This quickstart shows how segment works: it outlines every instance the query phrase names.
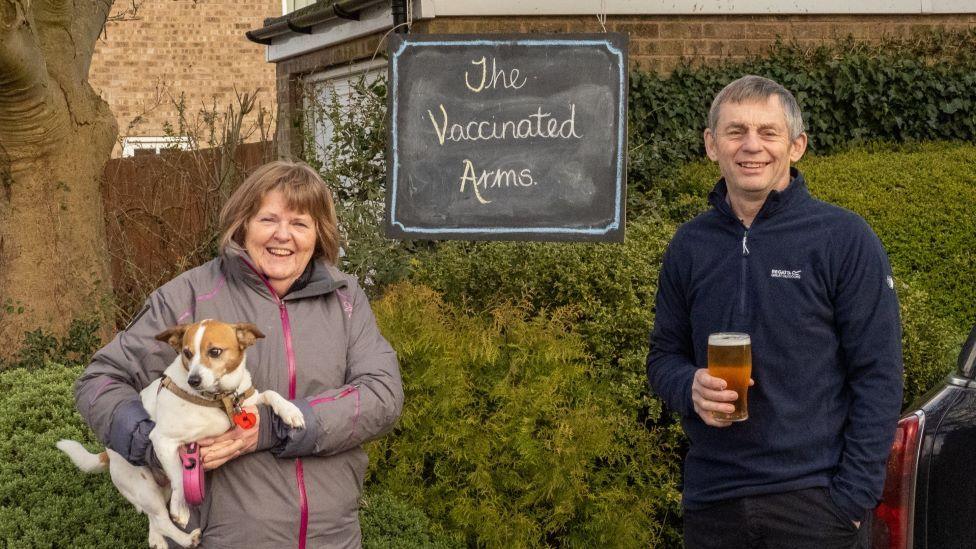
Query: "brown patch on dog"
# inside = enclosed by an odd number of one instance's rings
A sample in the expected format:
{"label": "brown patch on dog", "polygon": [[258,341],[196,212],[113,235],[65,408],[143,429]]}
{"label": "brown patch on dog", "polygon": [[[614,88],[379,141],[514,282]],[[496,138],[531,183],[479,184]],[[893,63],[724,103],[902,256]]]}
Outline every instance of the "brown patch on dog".
{"label": "brown patch on dog", "polygon": [[200,361],[207,367],[212,370],[218,379],[224,375],[237,369],[243,360],[244,355],[243,349],[239,346],[236,325],[217,322],[211,322],[206,325],[204,333],[200,343]]}
{"label": "brown patch on dog", "polygon": [[178,352],[182,352],[184,335],[191,325],[181,324],[169,328],[154,337],[155,339],[166,342]]}
{"label": "brown patch on dog", "polygon": [[239,323],[234,325],[238,342],[241,350],[243,350],[255,343],[257,339],[266,337],[253,323]]}
{"label": "brown patch on dog", "polygon": [[102,451],[98,456],[98,458],[101,464],[107,466],[109,463],[109,457],[107,453],[107,452]]}

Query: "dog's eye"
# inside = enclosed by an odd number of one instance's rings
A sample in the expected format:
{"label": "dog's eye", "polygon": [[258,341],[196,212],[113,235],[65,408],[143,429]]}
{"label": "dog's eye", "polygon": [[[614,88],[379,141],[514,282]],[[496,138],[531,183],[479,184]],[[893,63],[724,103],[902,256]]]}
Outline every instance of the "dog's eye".
{"label": "dog's eye", "polygon": [[188,348],[184,348],[183,353],[184,357],[189,360],[190,359],[192,359],[193,355],[192,351]]}
{"label": "dog's eye", "polygon": [[220,348],[211,348],[208,353],[211,358],[218,358],[220,355],[222,351]]}

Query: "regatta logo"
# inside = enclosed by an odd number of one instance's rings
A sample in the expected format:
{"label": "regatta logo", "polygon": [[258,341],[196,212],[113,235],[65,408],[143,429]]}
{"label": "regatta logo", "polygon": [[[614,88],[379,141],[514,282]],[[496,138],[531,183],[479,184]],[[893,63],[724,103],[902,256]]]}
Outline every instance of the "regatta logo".
{"label": "regatta logo", "polygon": [[797,279],[801,279],[801,270],[792,271],[788,270],[771,269],[771,277],[774,278]]}

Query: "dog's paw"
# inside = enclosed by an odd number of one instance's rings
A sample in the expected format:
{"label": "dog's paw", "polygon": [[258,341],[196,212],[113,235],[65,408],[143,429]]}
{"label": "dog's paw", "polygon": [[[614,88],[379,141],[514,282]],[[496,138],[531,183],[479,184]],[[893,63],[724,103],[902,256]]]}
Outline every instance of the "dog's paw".
{"label": "dog's paw", "polygon": [[170,515],[173,522],[181,529],[185,528],[189,520],[190,514],[189,508],[185,501],[177,501],[178,498],[171,498],[170,507]]}
{"label": "dog's paw", "polygon": [[303,415],[297,406],[289,402],[285,401],[281,407],[276,412],[286,424],[291,427],[301,429],[305,427],[305,421]]}
{"label": "dog's paw", "polygon": [[198,546],[201,540],[201,530],[198,528],[190,532],[190,542],[186,547],[194,548]]}
{"label": "dog's paw", "polygon": [[151,549],[168,549],[168,545],[164,537],[158,532],[154,530],[150,529],[148,540],[148,544]]}

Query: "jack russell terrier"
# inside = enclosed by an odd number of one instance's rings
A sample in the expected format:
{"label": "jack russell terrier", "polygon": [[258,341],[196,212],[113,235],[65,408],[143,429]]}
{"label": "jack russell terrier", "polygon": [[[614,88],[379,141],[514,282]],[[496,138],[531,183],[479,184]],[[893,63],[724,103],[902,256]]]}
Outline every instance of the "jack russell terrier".
{"label": "jack russell terrier", "polygon": [[173,327],[156,336],[158,340],[168,342],[179,354],[159,378],[140,392],[142,404],[156,424],[149,436],[155,453],[169,482],[168,487],[158,485],[149,467],[132,465],[110,448],[99,454],[91,454],[77,441],[61,440],[55,445],[67,454],[78,468],[89,473],[103,471],[108,467],[113,482],[123,496],[149,518],[149,545],[154,548],[167,548],[164,535],[183,547],[195,547],[200,541],[200,529],[186,533],[174,526],[185,527],[189,518],[189,508],[184,490],[183,465],[179,454],[181,445],[222,434],[235,424],[247,429],[253,425],[254,415],[243,411],[243,407],[266,404],[291,427],[304,428],[304,419],[299,409],[274,391],[255,391],[245,364],[245,349],[264,336],[252,323],[230,324],[207,319],[194,324]]}

